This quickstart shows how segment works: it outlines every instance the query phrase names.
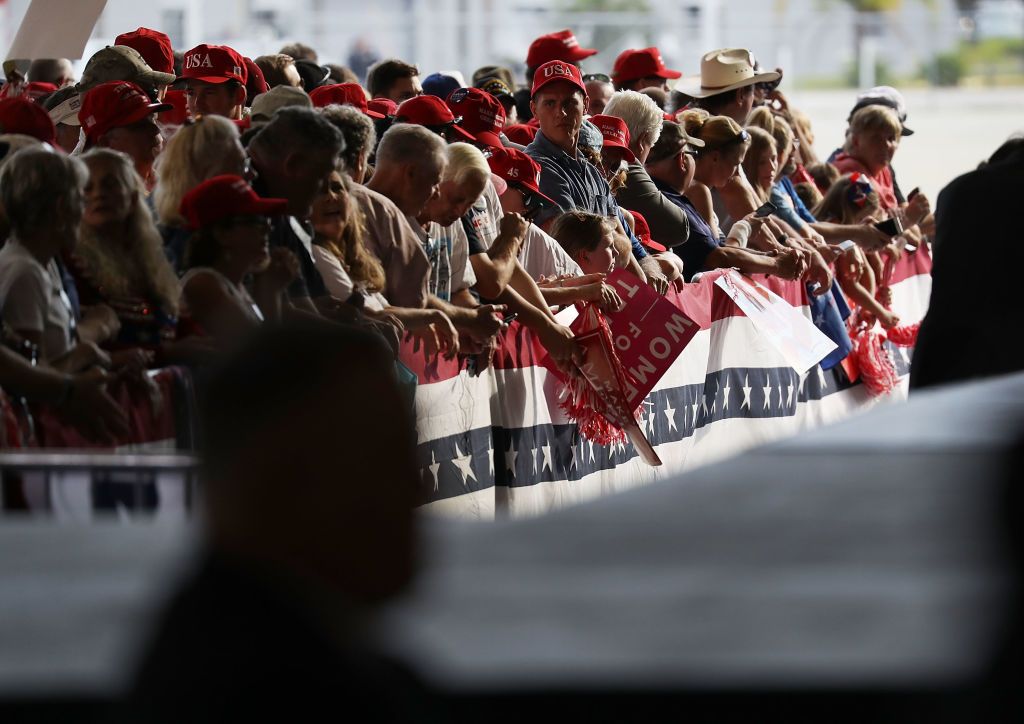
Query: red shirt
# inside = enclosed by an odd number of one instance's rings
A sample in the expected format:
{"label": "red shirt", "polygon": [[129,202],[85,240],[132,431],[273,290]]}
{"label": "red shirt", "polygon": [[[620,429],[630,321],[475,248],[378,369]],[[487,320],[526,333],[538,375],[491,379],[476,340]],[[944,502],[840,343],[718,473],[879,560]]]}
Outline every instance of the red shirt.
{"label": "red shirt", "polygon": [[871,174],[865,166],[858,160],[841,151],[831,163],[844,175],[856,172],[863,174],[869,178],[879,195],[881,207],[886,210],[896,209],[899,205],[895,194],[892,172],[888,165],[875,174]]}

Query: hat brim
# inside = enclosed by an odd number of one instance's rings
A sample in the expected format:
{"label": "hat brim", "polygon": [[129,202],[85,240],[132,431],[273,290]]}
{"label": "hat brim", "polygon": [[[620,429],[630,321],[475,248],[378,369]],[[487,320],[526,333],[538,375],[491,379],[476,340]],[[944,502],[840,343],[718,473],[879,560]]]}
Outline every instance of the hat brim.
{"label": "hat brim", "polygon": [[674,80],[682,77],[682,72],[665,68],[648,74],[640,75],[632,74],[629,76],[613,76],[612,81],[619,84],[626,83],[648,77],[656,77],[668,80]]}
{"label": "hat brim", "polygon": [[605,138],[602,143],[602,147],[609,147],[621,149],[625,152],[625,157],[629,162],[631,164],[635,164],[637,160],[634,153],[623,143]]}
{"label": "hat brim", "polygon": [[900,127],[902,128],[901,132],[901,136],[909,136],[914,134],[913,130],[904,125]]}
{"label": "hat brim", "polygon": [[472,143],[477,141],[477,138],[456,124],[449,126],[454,134],[460,138],[456,139]]}
{"label": "hat brim", "polygon": [[287,213],[288,204],[288,200],[279,198],[262,198],[260,199],[251,201],[247,207],[240,212],[244,213],[263,216],[279,216]]}
{"label": "hat brim", "polygon": [[491,180],[496,192],[499,197],[507,191],[508,183],[504,178],[492,172],[491,175]]}
{"label": "hat brim", "polygon": [[680,80],[672,86],[672,90],[694,98],[705,98],[763,82],[773,82],[782,78],[780,73],[773,71],[765,71],[738,82],[723,87],[707,88],[701,85],[701,80],[699,76]]}
{"label": "hat brim", "polygon": [[564,76],[552,76],[552,77],[544,80],[539,84],[534,86],[530,95],[531,100],[545,87],[553,83],[561,82],[569,84],[580,90],[586,98],[587,94],[587,91],[584,85]]}
{"label": "hat brim", "polygon": [[659,253],[667,251],[667,247],[649,238],[645,237],[643,238],[639,238],[641,245],[657,253]]}
{"label": "hat brim", "polygon": [[149,71],[151,72],[141,74],[139,77],[144,80],[154,85],[172,85],[178,78],[174,74],[170,74],[157,71]]}
{"label": "hat brim", "polygon": [[198,81],[213,84],[222,84],[231,81],[236,81],[245,85],[240,78],[236,76],[187,76],[180,79],[186,81]]}
{"label": "hat brim", "polygon": [[502,140],[498,134],[491,131],[481,131],[475,135],[475,138],[478,143],[494,148],[499,148],[503,146]]}
{"label": "hat brim", "polygon": [[543,206],[551,208],[561,208],[558,203],[540,191],[538,187],[529,185],[519,180],[520,181],[508,183],[509,187],[516,188],[522,192],[528,194],[532,197],[541,201]]}
{"label": "hat brim", "polygon": [[363,114],[371,118],[376,119],[383,119],[387,117],[386,115],[372,110],[368,108],[360,109]]}

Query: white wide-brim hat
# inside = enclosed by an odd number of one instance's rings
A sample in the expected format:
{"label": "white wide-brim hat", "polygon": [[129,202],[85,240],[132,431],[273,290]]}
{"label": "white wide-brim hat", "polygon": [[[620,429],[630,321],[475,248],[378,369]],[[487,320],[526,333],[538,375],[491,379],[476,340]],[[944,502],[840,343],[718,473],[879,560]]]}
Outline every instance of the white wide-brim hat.
{"label": "white wide-brim hat", "polygon": [[702,59],[700,76],[680,79],[672,89],[693,98],[704,98],[761,82],[773,82],[780,79],[780,73],[773,71],[756,72],[754,68],[754,60],[750,51],[745,49],[720,49],[705,54]]}

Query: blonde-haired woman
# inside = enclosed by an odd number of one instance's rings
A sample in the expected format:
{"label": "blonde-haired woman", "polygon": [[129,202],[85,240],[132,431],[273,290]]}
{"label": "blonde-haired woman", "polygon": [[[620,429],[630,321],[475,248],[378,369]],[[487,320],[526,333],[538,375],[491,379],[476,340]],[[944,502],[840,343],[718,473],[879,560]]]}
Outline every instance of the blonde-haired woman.
{"label": "blonde-haired woman", "polygon": [[156,165],[157,182],[153,194],[153,200],[166,253],[176,272],[182,273],[184,265],[185,247],[190,236],[179,208],[185,194],[202,182],[219,175],[236,175],[248,178],[248,158],[241,144],[237,127],[229,119],[219,116],[207,115],[182,125],[167,143]]}
{"label": "blonde-haired woman", "polygon": [[129,157],[118,151],[97,148],[80,156],[90,173],[84,191],[84,206],[79,243],[68,259],[81,304],[87,307],[105,303],[112,308],[120,321],[120,332],[110,345],[115,348],[140,347],[152,350],[174,339],[179,291],[177,279],[163,252],[162,241],[145,201],[145,189]]}
{"label": "blonde-haired woman", "polygon": [[746,155],[742,163],[742,168],[756,195],[759,202],[763,204],[768,201],[778,173],[778,164],[779,160],[775,140],[769,132],[755,126],[746,128],[751,141]]}

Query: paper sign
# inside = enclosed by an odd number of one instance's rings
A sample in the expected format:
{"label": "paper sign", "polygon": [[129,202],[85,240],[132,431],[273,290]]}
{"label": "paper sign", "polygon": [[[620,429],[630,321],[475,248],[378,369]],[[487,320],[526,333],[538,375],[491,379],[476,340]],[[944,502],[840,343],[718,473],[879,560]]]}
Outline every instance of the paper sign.
{"label": "paper sign", "polygon": [[576,341],[586,350],[585,362],[578,369],[597,394],[600,414],[610,423],[623,431],[632,443],[643,461],[649,465],[659,466],[663,463],[635,421],[634,411],[637,405],[627,402],[628,385],[625,390],[616,371],[618,365],[610,348],[607,333],[603,332],[597,319],[600,314],[593,306],[589,306],[577,320],[586,331],[577,331]]}
{"label": "paper sign", "polygon": [[81,59],[92,32],[106,4],[106,0],[33,0],[27,11],[10,48],[4,59],[17,60],[53,58]]}
{"label": "paper sign", "polygon": [[627,402],[634,408],[646,397],[699,330],[700,326],[664,297],[632,274],[623,270],[616,270],[605,280],[615,288],[625,305],[620,311],[604,313],[611,329],[616,353],[627,371],[631,386],[625,391]]}
{"label": "paper sign", "polygon": [[758,283],[734,270],[729,270],[715,281],[716,285],[724,291],[744,313],[765,338],[801,376],[837,348],[836,344],[820,331],[800,312],[783,299]]}

